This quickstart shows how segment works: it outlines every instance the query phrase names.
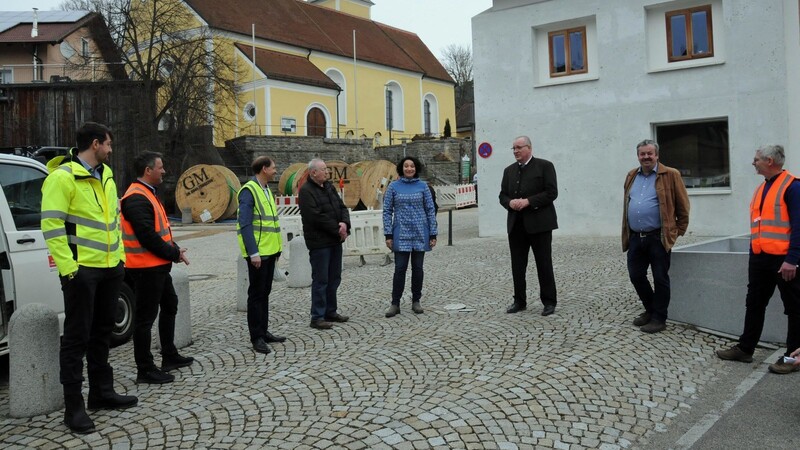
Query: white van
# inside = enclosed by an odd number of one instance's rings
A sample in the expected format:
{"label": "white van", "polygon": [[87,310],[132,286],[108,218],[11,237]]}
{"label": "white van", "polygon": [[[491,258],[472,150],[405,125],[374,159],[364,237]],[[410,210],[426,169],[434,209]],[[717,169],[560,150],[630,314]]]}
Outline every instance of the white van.
{"label": "white van", "polygon": [[[41,303],[58,312],[60,325],[63,332],[64,308],[57,268],[48,250],[40,227],[41,187],[48,173],[46,166],[35,160],[27,157],[0,154],[0,184],[2,188],[0,195],[0,279],[0,355],[8,353],[8,325],[10,317],[16,309],[27,303]],[[133,292],[127,284],[123,284],[120,296],[115,328],[111,341],[112,346],[120,345],[128,340],[132,333],[132,323],[135,310]]]}

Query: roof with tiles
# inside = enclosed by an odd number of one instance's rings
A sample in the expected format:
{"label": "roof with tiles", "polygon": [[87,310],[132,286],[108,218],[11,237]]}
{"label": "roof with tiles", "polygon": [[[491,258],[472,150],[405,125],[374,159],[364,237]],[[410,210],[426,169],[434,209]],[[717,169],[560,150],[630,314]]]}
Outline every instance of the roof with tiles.
{"label": "roof with tiles", "polygon": [[[302,84],[339,90],[339,86],[317,68],[313,63],[303,57],[264,49],[256,47],[255,52],[256,65],[268,78]],[[234,45],[252,62],[252,47],[239,43]]]}
{"label": "roof with tiles", "polygon": [[416,34],[404,31],[376,22],[297,0],[230,0],[224,3],[217,0],[184,0],[211,28],[249,36],[255,23],[255,35],[262,39],[348,58],[353,58],[353,30],[355,30],[356,52],[358,60],[420,73],[429,78],[454,83],[440,63]]}

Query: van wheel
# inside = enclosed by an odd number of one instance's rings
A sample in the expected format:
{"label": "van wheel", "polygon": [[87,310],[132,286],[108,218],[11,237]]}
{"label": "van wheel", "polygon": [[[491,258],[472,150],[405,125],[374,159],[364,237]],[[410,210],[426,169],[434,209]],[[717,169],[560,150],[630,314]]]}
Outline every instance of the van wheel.
{"label": "van wheel", "polygon": [[129,340],[133,333],[133,326],[135,314],[135,298],[133,290],[129,287],[127,283],[123,283],[120,290],[115,318],[115,323],[110,340],[110,347],[116,347],[125,343]]}

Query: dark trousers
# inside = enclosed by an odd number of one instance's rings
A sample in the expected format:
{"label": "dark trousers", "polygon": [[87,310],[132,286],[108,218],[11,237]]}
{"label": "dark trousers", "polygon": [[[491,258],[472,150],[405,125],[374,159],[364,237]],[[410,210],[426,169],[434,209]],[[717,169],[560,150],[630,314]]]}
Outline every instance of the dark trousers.
{"label": "dark trousers", "polygon": [[247,304],[247,316],[248,328],[251,342],[255,342],[259,338],[266,339],[268,330],[269,316],[269,298],[272,288],[274,273],[277,257],[273,256],[261,256],[261,264],[258,269],[250,263],[249,258],[246,258],[249,278],[249,282]]}
{"label": "dark trousers", "polygon": [[170,273],[165,270],[161,271],[129,269],[134,283],[134,289],[136,297],[136,313],[134,322],[133,341],[135,362],[139,371],[145,372],[156,368],[151,350],[151,330],[157,315],[159,319],[159,333],[162,355],[167,356],[175,355],[178,353],[174,343],[175,318],[177,313],[178,301]]}
{"label": "dark trousers", "polygon": [[557,305],[557,295],[552,263],[552,231],[536,233],[527,233],[520,219],[513,227],[508,238],[511,257],[512,273],[514,288],[514,302],[521,305],[527,305],[526,286],[526,276],[529,253],[529,249],[533,251],[539,283],[541,302],[545,305]]}
{"label": "dark trousers", "polygon": [[124,269],[121,262],[116,268],[94,268],[81,266],[72,281],[62,277],[62,291],[64,295],[65,314],[64,331],[61,341],[60,356],[60,382],[67,387],[80,386],[83,381],[83,358],[86,356],[90,386],[112,385],[113,381],[113,371],[108,362],[110,336],[114,326],[120,287],[124,277]]}
{"label": "dark trousers", "polygon": [[[651,314],[651,320],[659,322],[666,322],[668,315],[668,308],[670,300],[670,283],[669,272],[671,253],[665,250],[660,237],[660,233],[643,236],[631,231],[629,241],[629,247],[627,255],[627,265],[630,279],[646,311]],[[654,286],[651,285],[647,277],[648,266],[652,270]]]}
{"label": "dark trousers", "polygon": [[760,338],[764,323],[765,313],[767,306],[776,286],[779,290],[784,307],[784,313],[788,318],[786,343],[787,349],[787,355],[800,346],[800,278],[796,277],[788,282],[784,281],[778,272],[785,259],[785,255],[771,255],[762,253],[758,255],[750,254],[748,269],[748,290],[746,300],[746,310],[744,326],[744,330],[739,340],[739,346],[744,352],[752,354]]}
{"label": "dark trousers", "polygon": [[343,249],[341,243],[333,246],[317,249],[309,250],[310,263],[312,268],[311,313],[311,320],[320,320],[337,313],[337,291],[341,281],[341,276]]}
{"label": "dark trousers", "polygon": [[411,289],[413,302],[420,301],[421,297],[424,274],[423,266],[425,251],[412,251],[410,252],[395,252],[395,267],[393,279],[392,298],[392,304],[399,305],[404,290],[407,270],[410,259],[412,270]]}

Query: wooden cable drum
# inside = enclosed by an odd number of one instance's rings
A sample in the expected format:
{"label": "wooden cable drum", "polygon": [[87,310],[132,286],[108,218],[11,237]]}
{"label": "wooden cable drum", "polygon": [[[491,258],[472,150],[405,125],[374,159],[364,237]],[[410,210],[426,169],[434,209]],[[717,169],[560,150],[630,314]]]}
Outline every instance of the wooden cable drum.
{"label": "wooden cable drum", "polygon": [[309,174],[307,166],[299,170],[286,182],[289,187],[286,195],[299,195],[299,190],[301,186],[305,183],[307,179]]}
{"label": "wooden cable drum", "polygon": [[381,209],[383,205],[382,202],[383,196],[389,183],[398,178],[396,168],[396,164],[386,160],[376,160],[368,163],[361,177],[361,200],[367,208]]}
{"label": "wooden cable drum", "polygon": [[297,173],[299,171],[302,169],[306,169],[308,165],[307,163],[293,163],[286,168],[282,173],[278,185],[278,190],[281,195],[292,195],[292,184]]}
{"label": "wooden cable drum", "polygon": [[231,196],[228,206],[220,219],[225,219],[230,218],[236,215],[238,208],[238,193],[241,187],[241,184],[233,171],[226,167],[221,165],[214,165],[214,167],[220,171],[225,176]]}
{"label": "wooden cable drum", "polygon": [[191,208],[193,222],[210,222],[225,218],[225,214],[232,202],[236,202],[236,193],[238,189],[233,186],[219,166],[200,164],[189,168],[179,177],[175,193],[177,206],[182,210]]}
{"label": "wooden cable drum", "polygon": [[338,193],[342,194],[343,203],[349,208],[355,208],[359,201],[360,197],[360,177],[354,177],[350,170],[350,165],[343,161],[334,160],[326,162],[330,181]]}

